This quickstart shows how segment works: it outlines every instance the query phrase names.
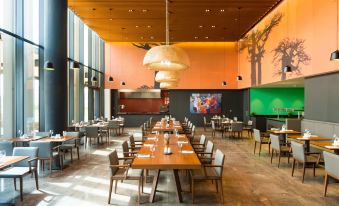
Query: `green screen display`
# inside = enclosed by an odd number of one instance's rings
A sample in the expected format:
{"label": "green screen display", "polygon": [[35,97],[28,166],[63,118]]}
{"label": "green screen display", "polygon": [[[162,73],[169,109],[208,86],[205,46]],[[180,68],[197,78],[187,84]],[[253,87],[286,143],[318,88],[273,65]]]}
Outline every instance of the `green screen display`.
{"label": "green screen display", "polygon": [[[250,88],[250,110],[251,114],[260,115],[277,115],[278,113],[274,108],[285,108],[304,109],[304,88]],[[289,113],[279,110],[279,114],[285,115]]]}

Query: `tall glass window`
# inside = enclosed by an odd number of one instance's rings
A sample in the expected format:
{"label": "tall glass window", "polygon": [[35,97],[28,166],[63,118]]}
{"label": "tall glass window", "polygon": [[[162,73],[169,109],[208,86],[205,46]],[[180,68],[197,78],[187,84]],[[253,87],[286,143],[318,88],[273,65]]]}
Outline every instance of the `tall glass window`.
{"label": "tall glass window", "polygon": [[16,1],[14,0],[0,0],[0,28],[15,33],[16,28],[15,19],[15,11]]}
{"label": "tall glass window", "polygon": [[24,38],[25,38],[34,42],[38,44],[39,42],[39,1],[41,0],[24,0]]}

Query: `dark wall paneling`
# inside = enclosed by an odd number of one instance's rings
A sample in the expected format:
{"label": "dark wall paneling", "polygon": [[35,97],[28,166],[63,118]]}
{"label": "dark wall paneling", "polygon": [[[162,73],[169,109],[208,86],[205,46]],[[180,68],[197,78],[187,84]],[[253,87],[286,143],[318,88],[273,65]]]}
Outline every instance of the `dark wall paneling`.
{"label": "dark wall paneling", "polygon": [[203,126],[203,116],[206,115],[208,122],[213,115],[213,114],[191,114],[189,110],[190,104],[190,97],[192,93],[222,93],[222,114],[229,118],[238,117],[239,121],[243,119],[243,94],[244,90],[171,90],[169,95],[170,99],[170,114],[178,119],[182,121],[187,116],[191,122],[197,126]]}
{"label": "dark wall paneling", "polygon": [[338,110],[339,102],[339,72],[334,73],[308,78],[305,79],[305,118],[307,119],[321,121],[332,122],[339,123],[339,108]]}
{"label": "dark wall paneling", "polygon": [[250,91],[249,89],[245,89],[244,91],[243,89],[243,119],[246,123],[249,119],[250,121],[250,115],[249,117],[250,113]]}

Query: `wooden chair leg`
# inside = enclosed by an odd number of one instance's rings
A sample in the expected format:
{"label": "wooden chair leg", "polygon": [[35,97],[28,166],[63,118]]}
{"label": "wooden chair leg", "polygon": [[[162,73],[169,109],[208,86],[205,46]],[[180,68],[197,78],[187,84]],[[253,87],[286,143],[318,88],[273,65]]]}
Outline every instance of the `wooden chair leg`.
{"label": "wooden chair leg", "polygon": [[291,176],[293,177],[295,166],[295,159],[293,159],[292,168],[292,172]]}
{"label": "wooden chair leg", "polygon": [[141,179],[139,179],[138,186],[138,201],[140,204],[140,195],[141,197],[140,191],[141,193],[140,189],[141,183]]}
{"label": "wooden chair leg", "polygon": [[79,150],[79,145],[77,148],[77,152],[78,160],[80,159]]}
{"label": "wooden chair leg", "polygon": [[194,179],[192,178],[191,184],[192,198],[192,202],[194,205]]}
{"label": "wooden chair leg", "polygon": [[218,193],[219,192],[218,185],[218,181],[215,181],[216,185],[216,192]]}
{"label": "wooden chair leg", "polygon": [[38,173],[36,169],[34,171],[35,182],[36,184],[36,189],[39,190],[38,177]]}
{"label": "wooden chair leg", "polygon": [[257,142],[255,140],[254,149],[254,153],[255,155],[256,147]]}
{"label": "wooden chair leg", "polygon": [[325,173],[324,187],[324,191],[323,196],[326,197],[328,184],[328,175],[329,174]]}
{"label": "wooden chair leg", "polygon": [[220,181],[220,186],[221,196],[221,200],[222,204],[224,204],[224,200],[223,189],[222,178]]}
{"label": "wooden chair leg", "polygon": [[[281,152],[279,152],[278,157],[278,169],[280,165],[281,153]],[[272,150],[272,152],[273,152],[273,151]]]}
{"label": "wooden chair leg", "polygon": [[73,163],[73,149],[71,147],[70,151],[71,159],[71,163]]}
{"label": "wooden chair leg", "polygon": [[261,149],[262,144],[260,142],[259,149],[259,155],[260,157]]}
{"label": "wooden chair leg", "polygon": [[23,177],[20,177],[20,198],[22,202],[23,200]]}
{"label": "wooden chair leg", "polygon": [[313,172],[314,178],[316,176],[315,173],[316,164],[314,162],[313,167]]}
{"label": "wooden chair leg", "polygon": [[14,184],[14,189],[17,190],[16,183],[16,178],[13,178]]}
{"label": "wooden chair leg", "polygon": [[302,183],[304,183],[304,179],[306,166],[304,162],[303,164],[303,170],[302,179]]}
{"label": "wooden chair leg", "polygon": [[116,193],[117,188],[118,180],[115,180],[115,184],[114,193]]}
{"label": "wooden chair leg", "polygon": [[274,151],[275,150],[272,150],[271,157],[271,165],[272,163],[273,157]]}
{"label": "wooden chair leg", "polygon": [[51,157],[49,160],[49,174],[51,177],[52,169],[52,164],[53,160]]}
{"label": "wooden chair leg", "polygon": [[110,204],[111,198],[112,189],[113,185],[113,180],[111,177],[110,182],[109,195],[108,200],[108,204]]}

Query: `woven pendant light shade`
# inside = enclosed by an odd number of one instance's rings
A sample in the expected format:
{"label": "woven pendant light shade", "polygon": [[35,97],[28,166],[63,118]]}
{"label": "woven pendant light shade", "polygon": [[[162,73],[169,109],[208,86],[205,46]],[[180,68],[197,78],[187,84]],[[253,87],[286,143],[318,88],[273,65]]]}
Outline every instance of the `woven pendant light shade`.
{"label": "woven pendant light shade", "polygon": [[167,88],[167,89],[172,88],[174,88],[178,86],[178,82],[161,82],[160,85],[161,90],[162,89]]}
{"label": "woven pendant light shade", "polygon": [[161,71],[178,71],[186,69],[190,66],[190,62],[188,56],[184,50],[178,47],[171,45],[163,45],[161,46],[157,46],[150,49],[146,54],[143,61],[143,65],[152,70]]}
{"label": "woven pendant light shade", "polygon": [[179,77],[179,73],[175,71],[160,71],[156,73],[155,81],[160,82],[178,82],[180,80]]}

